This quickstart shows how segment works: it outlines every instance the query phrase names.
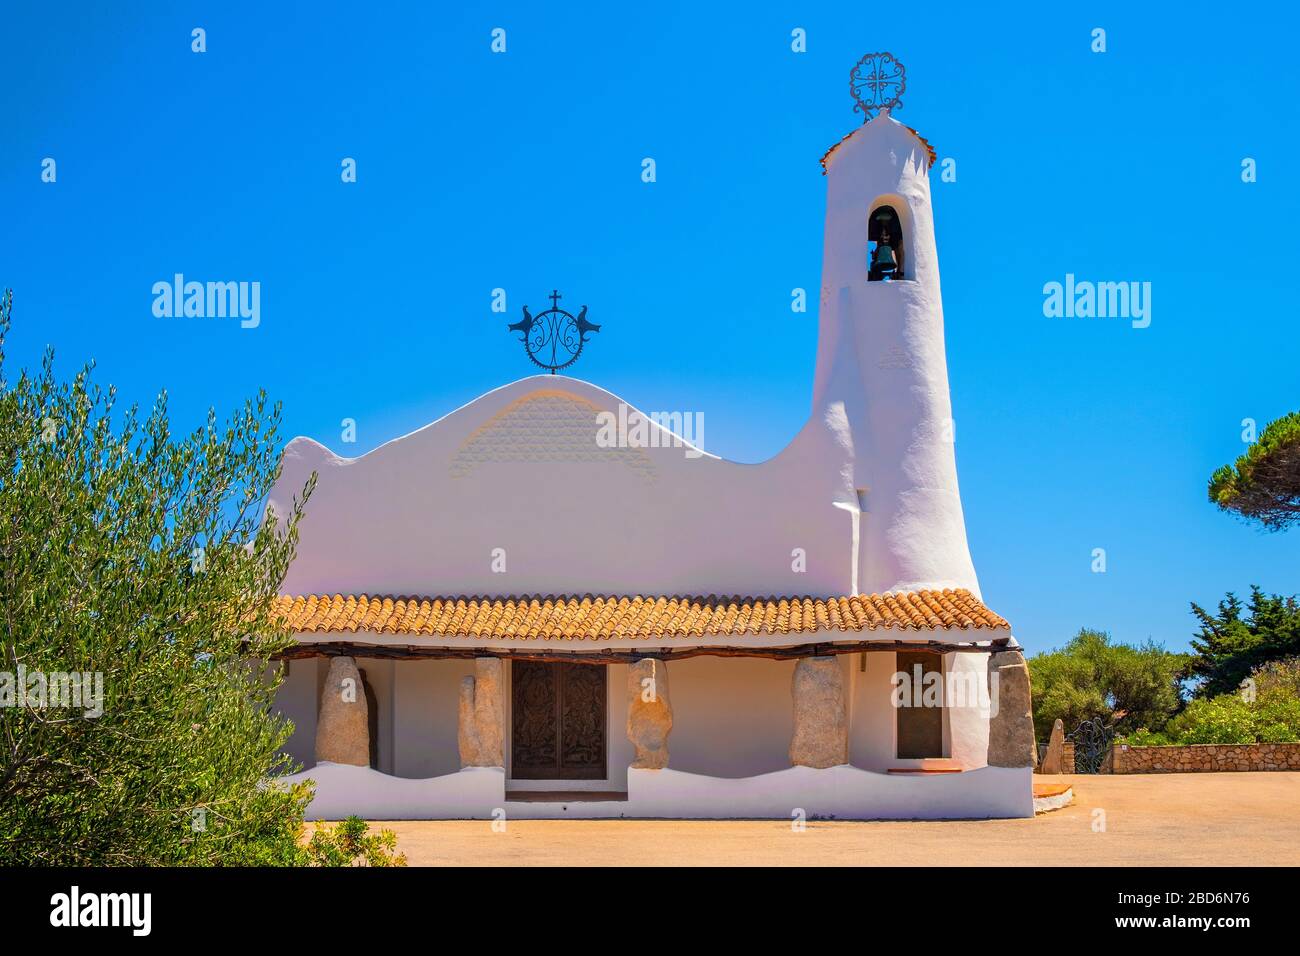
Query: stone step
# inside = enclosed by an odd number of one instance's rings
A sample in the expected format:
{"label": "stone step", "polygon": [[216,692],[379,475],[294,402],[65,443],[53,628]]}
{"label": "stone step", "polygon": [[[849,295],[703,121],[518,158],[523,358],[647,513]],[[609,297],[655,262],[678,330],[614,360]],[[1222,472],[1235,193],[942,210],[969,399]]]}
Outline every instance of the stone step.
{"label": "stone step", "polygon": [[625,792],[603,791],[506,791],[506,801],[536,803],[570,803],[627,801],[629,795]]}

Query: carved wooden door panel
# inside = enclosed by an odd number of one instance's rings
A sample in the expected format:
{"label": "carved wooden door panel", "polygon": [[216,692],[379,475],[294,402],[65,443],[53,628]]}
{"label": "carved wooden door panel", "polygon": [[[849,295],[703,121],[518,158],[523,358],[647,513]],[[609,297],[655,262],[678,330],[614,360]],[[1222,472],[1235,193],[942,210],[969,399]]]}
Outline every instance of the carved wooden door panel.
{"label": "carved wooden door panel", "polygon": [[604,779],[606,775],[606,727],[607,673],[604,665],[517,661],[512,664],[512,759],[511,776],[515,779]]}
{"label": "carved wooden door panel", "polygon": [[606,665],[557,664],[560,684],[559,755],[559,779],[603,779],[606,775]]}
{"label": "carved wooden door panel", "polygon": [[558,705],[558,689],[548,664],[528,661],[515,661],[512,666],[512,777],[519,779],[551,779],[558,768],[558,739],[555,717]]}

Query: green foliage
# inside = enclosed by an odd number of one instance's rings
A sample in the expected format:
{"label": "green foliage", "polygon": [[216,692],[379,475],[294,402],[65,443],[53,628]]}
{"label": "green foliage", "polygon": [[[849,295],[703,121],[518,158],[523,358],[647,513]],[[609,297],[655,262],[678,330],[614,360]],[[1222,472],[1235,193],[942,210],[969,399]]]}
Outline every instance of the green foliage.
{"label": "green foliage", "polygon": [[1159,733],[1142,729],[1125,737],[1125,742],[1135,746],[1148,746],[1174,744],[1235,744],[1300,742],[1300,657],[1271,662],[1255,670],[1240,690],[1213,697],[1194,700]]}
{"label": "green foliage", "polygon": [[1165,733],[1158,731],[1151,731],[1144,727],[1127,734],[1117,736],[1116,740],[1135,746],[1164,746],[1174,743]]}
{"label": "green foliage", "polygon": [[1262,695],[1277,691],[1300,699],[1300,656],[1270,662],[1254,670],[1251,677],[1254,683],[1254,690],[1257,695]]}
{"label": "green foliage", "polygon": [[315,830],[306,848],[309,865],[327,867],[359,866],[382,867],[398,867],[407,865],[406,855],[396,852],[396,835],[388,829],[371,836],[367,823],[359,817],[352,815],[332,828],[322,825]]}
{"label": "green foliage", "polygon": [[1061,718],[1068,734],[1082,720],[1100,717],[1114,724],[1120,732],[1146,726],[1161,726],[1181,705],[1180,675],[1186,663],[1186,656],[1169,652],[1152,641],[1138,646],[1112,643],[1106,632],[1083,629],[1061,649],[1036,655],[1028,661],[1032,682],[1035,731],[1039,739],[1048,739],[1054,721]]}
{"label": "green foliage", "polygon": [[1234,464],[1222,466],[1213,473],[1208,486],[1208,498],[1222,509],[1246,519],[1258,521],[1268,530],[1281,530],[1300,519],[1300,412],[1295,412],[1267,424],[1257,440]]}
{"label": "green foliage", "polygon": [[294,551],[301,501],[278,521],[261,522],[262,504],[278,472],[278,407],[270,411],[262,393],[220,426],[211,411],[204,426],[187,435],[172,435],[163,395],[143,420],[133,406],[115,421],[114,392],[94,384],[90,365],[65,382],[56,377],[50,352],[37,372],[6,383],[2,356],[12,297],[0,304],[0,672],[74,672],[102,676],[102,716],[64,707],[0,706],[0,863],[58,865],[301,864],[301,822],[309,787],[264,786],[265,779],[296,769],[280,750],[292,728],[270,705],[281,675],[272,658],[293,639],[273,615],[272,601]]}
{"label": "green foliage", "polygon": [[1218,605],[1218,614],[1211,614],[1195,603],[1190,606],[1200,625],[1200,631],[1191,643],[1195,653],[1188,665],[1185,675],[1197,681],[1194,697],[1214,697],[1234,692],[1251,673],[1266,663],[1300,655],[1300,604],[1294,596],[1266,595],[1252,586],[1249,604],[1245,605],[1231,592]]}
{"label": "green foliage", "polygon": [[1242,693],[1232,693],[1191,702],[1184,712],[1169,722],[1165,732],[1172,742],[1179,744],[1234,744],[1300,742],[1300,699],[1281,691],[1273,691],[1249,701]]}

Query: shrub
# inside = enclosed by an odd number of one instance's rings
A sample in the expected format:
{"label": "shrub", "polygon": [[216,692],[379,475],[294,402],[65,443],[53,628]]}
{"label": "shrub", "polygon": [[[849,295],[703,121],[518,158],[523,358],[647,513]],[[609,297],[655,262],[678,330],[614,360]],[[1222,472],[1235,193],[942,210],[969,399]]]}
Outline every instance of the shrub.
{"label": "shrub", "polygon": [[1107,633],[1084,628],[1062,648],[1030,657],[1034,725],[1038,739],[1048,739],[1054,721],[1061,718],[1068,734],[1083,720],[1101,717],[1108,723],[1113,722],[1121,732],[1145,726],[1162,725],[1177,709],[1181,702],[1180,675],[1187,662],[1187,656],[1169,652],[1152,641],[1136,646],[1112,642]]}
{"label": "shrub", "polygon": [[1289,658],[1270,662],[1256,669],[1251,676],[1256,694],[1264,694],[1277,691],[1300,699],[1300,657]]}
{"label": "shrub", "polygon": [[306,847],[308,865],[326,867],[360,866],[381,867],[407,866],[406,856],[396,851],[396,836],[391,830],[383,830],[373,835],[369,834],[368,823],[358,816],[351,816],[332,828],[322,825],[316,829]]}
{"label": "shrub", "polygon": [[1158,731],[1152,731],[1146,728],[1140,728],[1133,732],[1116,738],[1117,742],[1127,744],[1131,746],[1167,746],[1174,742],[1165,733]]}
{"label": "shrub", "polygon": [[1193,701],[1185,711],[1168,724],[1166,732],[1176,744],[1236,744],[1300,742],[1300,699],[1272,689],[1251,701],[1240,693]]}

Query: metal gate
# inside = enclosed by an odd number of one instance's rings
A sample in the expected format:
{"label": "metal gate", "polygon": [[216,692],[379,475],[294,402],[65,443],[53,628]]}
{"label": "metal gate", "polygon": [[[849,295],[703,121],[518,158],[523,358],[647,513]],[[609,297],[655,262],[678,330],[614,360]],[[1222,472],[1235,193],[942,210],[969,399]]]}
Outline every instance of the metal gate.
{"label": "metal gate", "polygon": [[1083,720],[1066,739],[1074,742],[1075,773],[1084,774],[1099,774],[1105,760],[1110,751],[1115,734],[1113,726],[1107,725],[1100,717],[1090,720]]}

